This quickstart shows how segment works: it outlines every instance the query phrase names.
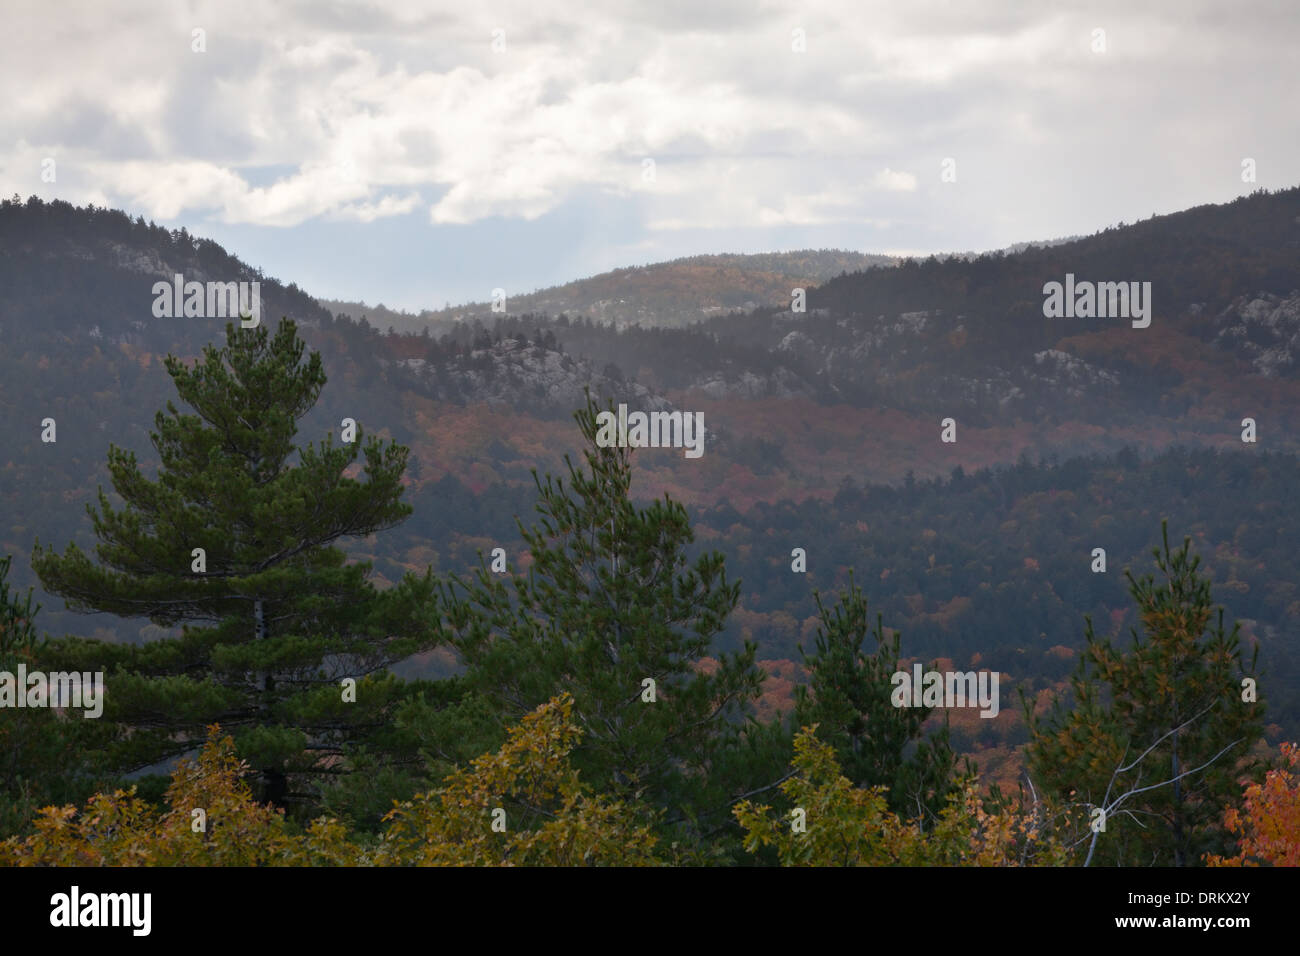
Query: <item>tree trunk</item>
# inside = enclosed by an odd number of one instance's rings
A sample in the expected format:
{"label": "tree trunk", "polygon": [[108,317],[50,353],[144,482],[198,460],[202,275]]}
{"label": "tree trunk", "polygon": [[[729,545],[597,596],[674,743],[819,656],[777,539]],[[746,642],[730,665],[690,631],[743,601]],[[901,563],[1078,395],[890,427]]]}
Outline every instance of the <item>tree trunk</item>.
{"label": "tree trunk", "polygon": [[[263,791],[263,800],[280,809],[287,809],[287,801],[288,784],[286,775],[278,769],[264,769],[260,774]],[[274,688],[274,680],[269,673],[261,671],[256,674],[256,683],[258,691],[258,701],[257,708],[260,720],[265,722],[270,713],[270,695]],[[266,639],[266,630],[263,603],[261,598],[255,599],[254,607],[255,639],[259,641]]]}

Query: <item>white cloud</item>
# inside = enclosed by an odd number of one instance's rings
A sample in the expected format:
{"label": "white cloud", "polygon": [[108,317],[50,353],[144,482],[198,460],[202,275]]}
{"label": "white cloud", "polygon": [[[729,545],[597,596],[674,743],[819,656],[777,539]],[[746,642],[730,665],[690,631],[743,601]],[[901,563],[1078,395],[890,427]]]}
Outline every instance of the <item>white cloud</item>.
{"label": "white cloud", "polygon": [[[1267,115],[1286,98],[1262,95],[1292,81],[1294,46],[1265,1],[1226,12],[1207,0],[1190,0],[1137,11],[1115,0],[1074,12],[1024,0],[994,5],[922,0],[906,4],[773,0],[763,3],[629,2],[577,8],[560,0],[511,0],[487,9],[405,0],[365,5],[268,5],[252,0],[163,8],[145,0],[113,4],[12,3],[0,49],[0,144],[6,190],[40,191],[39,157],[58,156],[64,198],[111,200],[162,219],[198,212],[232,224],[290,226],[320,218],[369,222],[422,209],[433,224],[466,224],[497,216],[536,220],[589,190],[638,208],[648,229],[706,229],[900,221],[904,203],[961,211],[967,222],[1004,222],[1009,196],[1025,199],[1005,241],[1029,237],[1035,221],[1070,208],[1097,216],[1099,190],[1117,204],[1156,176],[1170,202],[1194,180],[1230,193],[1240,184],[1201,170],[1206,161],[1187,149],[1189,127],[1231,130],[1240,155],[1262,154],[1276,186],[1300,177],[1295,123],[1242,121],[1243,105]],[[956,156],[961,174],[948,192],[936,192],[938,161]],[[1073,164],[1080,155],[1097,167],[1091,202]],[[239,170],[256,167],[287,170],[271,184],[252,183]],[[1094,56],[1087,43],[1097,24],[1107,29],[1108,52]],[[190,51],[190,29],[207,30],[207,53]],[[793,26],[806,30],[807,53],[789,49]],[[641,160],[656,162],[655,183],[641,181]],[[492,52],[494,28],[506,30],[506,52]],[[1229,59],[1208,72],[1203,65],[1217,51]],[[1141,156],[1123,155],[1131,142],[1144,144]]]}
{"label": "white cloud", "polygon": [[917,185],[917,177],[909,172],[893,171],[887,167],[876,174],[873,180],[874,185],[881,189],[893,191],[909,192],[915,190]]}

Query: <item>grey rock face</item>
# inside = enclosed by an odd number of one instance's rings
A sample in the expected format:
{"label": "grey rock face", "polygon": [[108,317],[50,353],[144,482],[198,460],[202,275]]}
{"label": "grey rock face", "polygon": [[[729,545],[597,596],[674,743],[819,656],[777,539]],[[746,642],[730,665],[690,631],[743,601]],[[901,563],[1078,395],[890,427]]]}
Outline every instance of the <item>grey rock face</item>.
{"label": "grey rock face", "polygon": [[421,393],[439,400],[538,408],[550,412],[569,412],[583,405],[585,386],[597,397],[609,396],[644,411],[672,410],[671,403],[636,382],[619,381],[596,371],[591,361],[514,339],[506,339],[487,348],[476,349],[444,365],[434,365],[422,359],[406,359],[393,363],[398,374]]}
{"label": "grey rock face", "polygon": [[1214,339],[1215,344],[1247,359],[1258,373],[1267,377],[1295,374],[1300,353],[1300,290],[1294,290],[1285,297],[1267,293],[1238,297],[1217,318],[1218,332]]}

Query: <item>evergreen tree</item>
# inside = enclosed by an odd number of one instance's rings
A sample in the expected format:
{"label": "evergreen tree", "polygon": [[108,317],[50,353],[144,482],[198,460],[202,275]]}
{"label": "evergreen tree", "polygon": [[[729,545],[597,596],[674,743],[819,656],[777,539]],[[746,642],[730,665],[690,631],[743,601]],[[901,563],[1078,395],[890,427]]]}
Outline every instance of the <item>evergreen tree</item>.
{"label": "evergreen tree", "polygon": [[684,507],[666,497],[640,508],[630,500],[631,451],[624,447],[600,447],[596,442],[598,407],[589,395],[586,407],[574,414],[586,443],[586,471],[566,457],[569,481],[537,478],[539,524],[520,530],[532,560],[526,574],[513,573],[508,582],[482,566],[470,581],[455,579],[444,588],[445,627],[468,668],[467,684],[479,693],[500,726],[514,723],[555,695],[568,692],[574,700],[574,716],[585,735],[573,758],[584,779],[616,799],[634,800],[663,813],[662,826],[681,825],[673,836],[688,842],[722,828],[734,829],[728,807],[756,782],[779,780],[789,751],[780,747],[780,730],[743,722],[761,689],[764,674],[755,666],[755,646],[705,662],[712,642],[738,601],[739,585],[728,582],[721,554],[711,551],[688,563],[685,553],[694,536]]}
{"label": "evergreen tree", "polygon": [[[390,704],[415,692],[382,671],[394,662],[431,646],[422,626],[424,602],[433,597],[432,579],[410,577],[382,593],[368,580],[369,563],[349,563],[333,542],[342,537],[368,535],[401,522],[412,510],[400,500],[407,449],[373,439],[364,444],[364,482],[348,475],[364,442],[359,428],[355,443],[294,446],[297,422],[315,403],[326,380],[318,353],[305,360],[294,322],[285,319],[273,337],[266,328],[227,328],[228,345],[219,350],[209,345],[193,368],[169,355],[165,364],[180,397],[196,414],[180,413],[170,401],[151,435],[160,463],[156,481],[144,476],[133,453],[110,447],[109,470],[121,509],[100,489],[98,511],[88,505],[97,538],[98,565],[72,543],[62,555],[36,547],[32,564],[47,590],[65,597],[70,609],[146,617],[161,626],[183,625],[181,635],[132,647],[69,638],[54,650],[76,667],[108,670],[107,711],[120,732],[106,754],[109,766],[120,772],[142,769],[202,745],[207,725],[218,722],[230,731],[266,786],[262,798],[287,803],[294,772],[338,773],[345,743],[391,744]],[[357,681],[354,703],[341,685],[347,677]]]}
{"label": "evergreen tree", "polygon": [[[62,717],[49,707],[15,707],[16,699],[0,704],[0,837],[22,830],[40,807],[56,802],[80,799],[89,794],[94,783],[86,775],[80,749],[93,741],[93,728],[76,711]],[[26,694],[27,688],[16,683],[22,665],[28,674],[43,667],[42,653],[47,642],[39,635],[34,622],[41,605],[34,604],[31,587],[22,598],[12,589],[8,579],[13,557],[0,558],[0,673],[11,681],[16,694]]]}
{"label": "evergreen tree", "polygon": [[1215,619],[1209,578],[1198,574],[1199,558],[1190,555],[1190,538],[1171,553],[1166,524],[1162,524],[1163,550],[1152,551],[1161,577],[1126,575],[1146,638],[1132,630],[1132,647],[1126,652],[1097,636],[1087,619],[1087,644],[1072,682],[1073,710],[1065,710],[1062,700],[1045,718],[1037,720],[1028,701],[1024,705],[1033,736],[1027,751],[1029,774],[1055,796],[1085,805],[1096,840],[1092,861],[1112,865],[1194,865],[1207,853],[1225,853],[1231,849],[1221,824],[1226,809],[1240,798],[1240,778],[1259,775],[1260,766],[1247,754],[1263,733],[1263,700],[1256,700],[1256,650],[1247,669],[1239,643],[1239,623],[1226,631],[1221,606]]}
{"label": "evergreen tree", "polygon": [[[933,707],[896,707],[891,703],[892,677],[900,669],[901,637],[897,630],[886,639],[879,614],[872,630],[866,598],[850,577],[849,586],[829,612],[819,592],[814,595],[820,621],[812,655],[799,648],[810,680],[796,688],[795,722],[800,726],[817,725],[817,737],[831,745],[844,775],[858,787],[886,786],[889,809],[901,815],[932,820],[942,811],[957,784],[947,724],[930,736],[921,730]],[[875,639],[872,654],[863,649],[869,631]]]}

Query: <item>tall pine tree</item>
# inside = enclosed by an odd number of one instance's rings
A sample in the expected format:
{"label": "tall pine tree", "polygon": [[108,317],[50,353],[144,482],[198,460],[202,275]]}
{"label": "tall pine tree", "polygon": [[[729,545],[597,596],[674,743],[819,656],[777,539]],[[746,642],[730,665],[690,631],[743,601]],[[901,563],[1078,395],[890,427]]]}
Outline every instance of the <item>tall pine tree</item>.
{"label": "tall pine tree", "polygon": [[[887,786],[887,802],[893,812],[930,821],[943,809],[958,780],[946,724],[930,735],[922,732],[933,707],[894,707],[892,677],[900,668],[901,638],[897,630],[887,639],[879,615],[872,629],[865,596],[850,578],[849,587],[828,611],[819,593],[814,595],[820,620],[812,655],[799,648],[809,675],[808,683],[796,688],[795,720],[800,726],[817,725],[817,736],[832,746],[845,776],[859,787]],[[874,639],[872,648],[864,647],[869,632]]]}
{"label": "tall pine tree", "polygon": [[[1242,777],[1258,774],[1259,768],[1248,752],[1263,734],[1263,701],[1257,698],[1256,650],[1246,665],[1240,645],[1239,624],[1225,630],[1222,608],[1214,609],[1209,578],[1198,573],[1200,558],[1191,555],[1190,537],[1176,550],[1170,551],[1167,526],[1162,524],[1163,548],[1153,551],[1159,576],[1126,574],[1145,637],[1134,628],[1127,652],[1095,634],[1090,618],[1086,625],[1087,644],[1072,682],[1073,709],[1062,700],[1040,720],[1026,700],[1026,716],[1033,736],[1026,753],[1030,776],[1058,798],[1088,807],[1088,826],[1097,828],[1092,862],[1110,865],[1195,865],[1206,852],[1223,853],[1230,848],[1221,824],[1225,809],[1240,798]],[[1106,811],[1104,818],[1093,815],[1096,808]]]}
{"label": "tall pine tree", "polygon": [[233,733],[242,755],[263,775],[264,798],[287,804],[302,796],[295,773],[337,774],[348,743],[382,744],[394,702],[414,692],[385,673],[387,666],[431,645],[424,626],[426,603],[434,594],[431,577],[409,577],[383,593],[368,580],[369,563],[349,563],[332,541],[371,534],[401,522],[412,510],[400,500],[407,449],[373,439],[364,444],[364,482],[348,475],[365,440],[295,447],[297,423],[315,404],[326,380],[318,353],[306,358],[294,322],[285,319],[276,332],[227,326],[227,346],[208,346],[194,368],[169,355],[165,366],[191,415],[168,403],[151,436],[160,461],[156,480],[145,477],[133,453],[111,446],[107,463],[120,508],[100,489],[98,510],[86,507],[95,525],[97,563],[71,543],[62,555],[37,547],[32,562],[44,586],[77,610],[147,618],[161,626],[183,625],[181,635],[132,647],[69,638],[55,647],[57,658],[79,669],[107,670],[107,718],[120,730],[105,757],[117,772],[139,770],[200,746],[214,721]]}
{"label": "tall pine tree", "polygon": [[555,694],[570,693],[583,738],[573,758],[584,779],[600,790],[662,812],[659,822],[688,844],[718,830],[735,828],[728,809],[745,791],[780,778],[788,754],[776,729],[745,722],[764,680],[751,642],[738,654],[714,654],[712,642],[738,601],[739,585],[728,581],[722,555],[710,551],[689,562],[685,553],[694,536],[684,507],[666,497],[642,507],[630,500],[631,449],[599,446],[596,441],[598,406],[591,398],[575,416],[587,444],[585,471],[566,457],[569,479],[537,478],[539,523],[520,529],[532,561],[526,573],[504,578],[483,567],[469,580],[454,579],[444,590],[445,627],[468,668],[466,678],[501,726],[516,722]]}

